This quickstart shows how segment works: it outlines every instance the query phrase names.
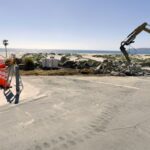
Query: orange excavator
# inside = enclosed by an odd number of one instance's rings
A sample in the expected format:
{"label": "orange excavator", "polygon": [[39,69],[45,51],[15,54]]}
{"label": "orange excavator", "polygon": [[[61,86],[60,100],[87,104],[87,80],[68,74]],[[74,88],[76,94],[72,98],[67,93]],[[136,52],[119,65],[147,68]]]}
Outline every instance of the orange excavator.
{"label": "orange excavator", "polygon": [[19,66],[17,65],[15,60],[16,60],[14,56],[13,55],[9,58],[7,58],[7,50],[6,53],[6,57],[1,56],[0,59],[0,89],[2,89],[5,97],[7,101],[7,102],[11,103],[14,102],[15,104],[19,103],[19,101],[20,95],[23,89],[23,85],[19,72]]}
{"label": "orange excavator", "polygon": [[126,45],[127,46],[135,42],[136,41],[134,41],[137,36],[138,35],[143,31],[150,33],[150,29],[147,27],[149,26],[148,23],[144,22],[144,23],[137,27],[134,31],[129,34],[125,40],[121,42],[121,44],[120,49],[123,54],[125,57],[128,63],[130,64],[131,62],[129,55],[126,49]]}
{"label": "orange excavator", "polygon": [[0,88],[5,89],[11,88],[10,83],[7,82],[7,72],[6,69],[7,71],[6,67],[7,68],[6,64],[5,64],[1,62],[0,67]]}

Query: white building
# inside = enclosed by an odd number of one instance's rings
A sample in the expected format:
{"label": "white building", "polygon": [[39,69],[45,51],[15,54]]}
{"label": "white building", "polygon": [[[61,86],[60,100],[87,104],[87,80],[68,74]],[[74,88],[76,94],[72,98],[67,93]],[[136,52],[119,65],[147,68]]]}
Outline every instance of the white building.
{"label": "white building", "polygon": [[42,59],[42,68],[53,68],[51,69],[55,68],[58,68],[59,60],[54,58],[55,57],[49,57],[51,58],[46,58]]}

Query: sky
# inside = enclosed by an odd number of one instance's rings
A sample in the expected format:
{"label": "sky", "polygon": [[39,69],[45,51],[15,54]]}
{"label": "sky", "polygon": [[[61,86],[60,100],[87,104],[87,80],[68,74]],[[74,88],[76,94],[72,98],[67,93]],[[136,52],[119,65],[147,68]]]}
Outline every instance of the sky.
{"label": "sky", "polygon": [[[144,22],[150,23],[150,0],[0,0],[0,40],[7,39],[9,40],[9,48],[21,48],[44,49],[72,49],[95,50],[119,50],[120,42],[125,39],[128,34],[135,28]],[[150,35],[147,33],[143,33],[137,37],[136,42],[132,47],[150,47]],[[1,41],[0,46],[1,48],[3,46]]]}

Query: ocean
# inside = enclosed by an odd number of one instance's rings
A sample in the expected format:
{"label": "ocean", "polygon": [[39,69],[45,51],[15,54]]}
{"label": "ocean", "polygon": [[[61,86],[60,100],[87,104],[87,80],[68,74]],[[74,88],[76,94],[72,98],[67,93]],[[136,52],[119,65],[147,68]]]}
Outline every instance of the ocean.
{"label": "ocean", "polygon": [[[41,50],[37,49],[8,49],[8,56],[10,56],[12,54],[16,54],[17,57],[19,57],[26,53],[48,53],[63,54],[103,54],[101,55],[108,54],[114,55],[116,54],[120,54],[120,51],[110,51],[106,50],[108,51],[102,50],[68,50],[68,49],[66,50],[62,50],[46,49]],[[0,54],[1,56],[5,56],[6,54],[5,55],[5,50],[0,48]]]}
{"label": "ocean", "polygon": [[[119,51],[103,50],[76,50],[62,49],[63,50],[59,49],[11,49],[13,48],[9,49],[8,48],[8,52],[12,52],[17,53],[17,52],[30,53],[58,53],[56,54],[61,53],[65,54],[68,53],[76,54],[79,53],[91,53],[95,54],[95,53],[110,54],[117,54],[121,52]],[[5,52],[5,50],[1,48],[0,47],[0,52]]]}
{"label": "ocean", "polygon": [[[12,54],[11,53],[15,54],[32,53],[49,53],[64,54],[111,54],[111,55],[115,54],[113,55],[117,54],[121,54],[121,51],[117,50],[72,50],[68,49],[64,50],[63,48],[63,50],[59,49],[42,49],[44,50],[40,49],[42,50],[36,49],[14,49],[10,48],[12,49],[8,49],[8,54]],[[128,51],[130,55],[131,54],[148,54],[146,55],[150,54],[150,49],[133,49]],[[1,48],[0,49],[0,55],[5,55],[5,50]]]}

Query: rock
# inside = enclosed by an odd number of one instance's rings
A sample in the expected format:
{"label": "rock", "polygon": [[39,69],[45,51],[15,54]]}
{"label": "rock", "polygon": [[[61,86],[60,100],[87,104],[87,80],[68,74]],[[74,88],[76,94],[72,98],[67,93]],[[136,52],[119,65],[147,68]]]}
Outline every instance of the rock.
{"label": "rock", "polygon": [[139,72],[138,71],[137,76],[144,76],[146,74],[143,72]]}
{"label": "rock", "polygon": [[69,68],[73,68],[73,69],[77,67],[75,66],[77,66],[75,61],[72,61],[68,60],[70,61],[65,61],[62,65],[62,67]]}
{"label": "rock", "polygon": [[69,60],[66,56],[62,56],[60,62],[63,63],[67,61],[69,61]]}
{"label": "rock", "polygon": [[77,64],[77,68],[79,69],[90,68],[90,66],[86,60],[82,61],[78,61]]}
{"label": "rock", "polygon": [[126,76],[126,74],[121,72],[120,71],[119,76]]}
{"label": "rock", "polygon": [[98,74],[102,73],[103,68],[102,64],[101,64],[97,66],[94,71],[96,73],[94,74]]}
{"label": "rock", "polygon": [[128,69],[127,68],[124,72],[124,74],[128,76],[132,76],[134,74]]}
{"label": "rock", "polygon": [[104,60],[102,64],[98,65],[95,70],[95,73],[104,74],[109,74],[115,76],[126,76],[124,75],[131,76],[139,76],[144,75],[144,71],[142,69],[141,65],[137,65],[133,64],[128,65],[128,64],[122,61],[120,61],[114,60],[116,61],[110,60]]}
{"label": "rock", "polygon": [[121,67],[126,67],[126,65],[127,64],[123,63],[122,62]]}
{"label": "rock", "polygon": [[121,74],[118,72],[112,71],[110,74],[110,75],[115,76],[119,76]]}

